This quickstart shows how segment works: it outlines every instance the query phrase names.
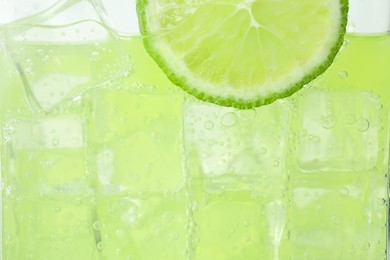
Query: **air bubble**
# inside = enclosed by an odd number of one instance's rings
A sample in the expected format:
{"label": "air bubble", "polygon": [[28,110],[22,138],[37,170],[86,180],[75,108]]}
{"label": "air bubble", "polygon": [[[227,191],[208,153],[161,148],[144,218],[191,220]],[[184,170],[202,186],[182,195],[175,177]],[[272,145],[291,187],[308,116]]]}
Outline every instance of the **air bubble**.
{"label": "air bubble", "polygon": [[277,160],[274,160],[273,165],[274,167],[278,167],[280,164],[281,163]]}
{"label": "air bubble", "polygon": [[369,250],[371,246],[369,242],[365,243],[363,243],[361,247],[361,249],[365,251]]}
{"label": "air bubble", "polygon": [[386,200],[383,198],[382,198],[378,200],[378,205],[382,206],[386,205]]}
{"label": "air bubble", "polygon": [[336,225],[340,225],[341,223],[341,221],[339,217],[335,216],[333,216],[332,219],[333,224]]}
{"label": "air bubble", "polygon": [[49,62],[50,60],[50,56],[46,55],[42,58],[43,63],[44,62]]}
{"label": "air bubble", "polygon": [[206,121],[204,124],[204,128],[207,130],[209,130],[213,129],[214,125],[214,123],[210,121]]}
{"label": "air bubble", "polygon": [[59,144],[59,140],[57,139],[53,139],[52,142],[53,147],[54,146],[58,146]]}
{"label": "air bubble", "polygon": [[364,118],[360,118],[356,123],[356,127],[359,131],[364,132],[368,130],[370,125],[369,121],[368,120]]}
{"label": "air bubble", "polygon": [[347,26],[347,31],[350,32],[355,32],[356,28],[356,24],[352,21],[348,21]]}
{"label": "air bubble", "polygon": [[226,127],[230,127],[234,126],[237,122],[237,118],[236,114],[232,112],[227,112],[229,113],[224,114],[222,117],[221,121],[222,125]]}
{"label": "air bubble", "polygon": [[352,247],[351,249],[348,249],[347,252],[352,255],[356,254],[355,253],[355,251]]}
{"label": "air bubble", "polygon": [[97,246],[98,249],[101,250],[104,248],[104,244],[102,241],[98,243]]}
{"label": "air bubble", "polygon": [[100,53],[96,51],[92,52],[91,55],[90,60],[95,61],[100,60]]}
{"label": "air bubble", "polygon": [[347,124],[351,125],[355,123],[356,121],[356,117],[353,115],[348,115],[346,118],[346,120]]}
{"label": "air bubble", "polygon": [[95,221],[93,224],[93,229],[98,230],[100,230],[100,225],[98,221]]}
{"label": "air bubble", "polygon": [[176,233],[171,234],[170,238],[171,236],[171,240],[178,240],[180,236],[179,237],[179,233],[175,232]]}
{"label": "air bubble", "polygon": [[321,123],[322,127],[326,129],[330,129],[334,127],[336,124],[336,120],[334,116],[330,115],[326,116],[321,119]]}
{"label": "air bubble", "polygon": [[56,164],[55,161],[51,160],[47,161],[44,163],[44,165],[46,168],[51,168]]}
{"label": "air bubble", "polygon": [[25,68],[25,73],[28,74],[32,74],[32,68],[28,66]]}
{"label": "air bubble", "polygon": [[238,112],[238,116],[242,119],[245,120],[249,120],[247,121],[254,119],[256,116],[256,110],[254,109],[250,109],[246,110],[241,110]]}
{"label": "air bubble", "polygon": [[339,78],[342,79],[346,79],[348,76],[348,72],[344,71],[340,71],[339,74]]}
{"label": "air bubble", "polygon": [[116,235],[119,237],[124,237],[125,233],[122,229],[117,229],[116,231]]}
{"label": "air bubble", "polygon": [[342,187],[339,191],[341,195],[346,196],[349,194],[349,190],[345,187]]}
{"label": "air bubble", "polygon": [[42,49],[38,49],[37,52],[38,55],[41,56],[44,54],[43,50]]}
{"label": "air bubble", "polygon": [[166,213],[163,214],[163,220],[167,223],[169,223],[173,221],[174,217],[171,213],[166,212]]}
{"label": "air bubble", "polygon": [[267,154],[268,150],[267,152],[267,148],[263,147],[260,149],[260,153],[263,155]]}

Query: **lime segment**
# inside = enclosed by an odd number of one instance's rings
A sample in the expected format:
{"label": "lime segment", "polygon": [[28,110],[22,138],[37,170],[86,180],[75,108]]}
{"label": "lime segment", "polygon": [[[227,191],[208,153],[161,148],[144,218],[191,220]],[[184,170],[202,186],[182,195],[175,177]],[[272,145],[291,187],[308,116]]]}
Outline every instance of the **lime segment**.
{"label": "lime segment", "polygon": [[348,4],[346,0],[230,0],[138,0],[137,5],[141,31],[145,38],[144,42],[146,49],[164,71],[172,82],[198,98],[218,104],[240,108],[250,108],[270,103],[276,100],[290,95],[321,74],[331,64],[342,44],[347,20]]}

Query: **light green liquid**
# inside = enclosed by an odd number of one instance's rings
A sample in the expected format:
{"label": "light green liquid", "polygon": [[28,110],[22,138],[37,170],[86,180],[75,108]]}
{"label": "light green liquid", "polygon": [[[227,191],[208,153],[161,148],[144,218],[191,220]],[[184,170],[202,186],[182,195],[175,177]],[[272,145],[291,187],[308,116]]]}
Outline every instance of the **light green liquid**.
{"label": "light green liquid", "polygon": [[[14,66],[4,54],[0,57],[4,81],[0,85],[0,117],[2,128],[1,170],[2,176],[2,256],[3,260],[26,259],[254,259],[319,259],[385,259],[386,246],[388,146],[389,141],[388,110],[390,79],[387,72],[390,65],[390,37],[359,37],[347,36],[348,43],[330,69],[310,86],[287,99],[253,110],[239,111],[197,101],[173,86],[145,51],[140,38],[124,39],[120,42],[129,56],[132,69],[127,77],[87,91],[77,100],[66,99],[74,92],[58,88],[54,94],[56,101],[65,100],[55,107],[46,96],[35,93],[41,108],[32,108],[28,104],[22,82]],[[76,61],[90,49],[71,45],[66,56],[57,55],[62,62],[62,70],[76,71],[97,78],[97,74],[105,76],[104,64],[114,62],[107,56],[99,57],[99,72],[92,72],[94,68]],[[31,53],[46,52],[46,47],[34,45],[25,48]]]}

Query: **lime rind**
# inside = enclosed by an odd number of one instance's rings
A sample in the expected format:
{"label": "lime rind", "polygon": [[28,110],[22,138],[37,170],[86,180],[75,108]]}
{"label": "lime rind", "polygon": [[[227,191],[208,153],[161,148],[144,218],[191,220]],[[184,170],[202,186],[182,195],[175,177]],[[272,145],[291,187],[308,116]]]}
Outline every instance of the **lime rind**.
{"label": "lime rind", "polygon": [[332,64],[344,42],[348,17],[348,11],[349,7],[348,0],[339,0],[340,6],[340,19],[338,31],[338,38],[331,48],[327,57],[322,62],[307,73],[305,73],[305,76],[295,83],[280,91],[276,91],[267,95],[256,95],[252,100],[242,99],[232,95],[224,97],[212,95],[200,90],[197,86],[193,86],[187,77],[176,72],[169,66],[160,53],[153,45],[154,38],[159,36],[153,34],[148,27],[148,23],[146,11],[146,7],[150,0],[137,0],[137,11],[141,35],[144,35],[144,44],[145,48],[149,54],[172,82],[183,89],[183,90],[201,100],[228,107],[234,107],[240,109],[247,109],[272,103],[277,100],[285,98],[290,96],[315,79],[327,70],[328,67]]}

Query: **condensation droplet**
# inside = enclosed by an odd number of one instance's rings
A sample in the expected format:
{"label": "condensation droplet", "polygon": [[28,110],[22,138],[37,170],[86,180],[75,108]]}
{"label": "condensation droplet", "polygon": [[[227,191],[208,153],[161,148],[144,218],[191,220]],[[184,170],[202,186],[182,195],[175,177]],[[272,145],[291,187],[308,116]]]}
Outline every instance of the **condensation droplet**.
{"label": "condensation droplet", "polygon": [[361,118],[356,121],[356,127],[359,131],[364,132],[368,130],[370,125],[369,121],[368,120],[364,118]]}
{"label": "condensation droplet", "polygon": [[348,72],[346,71],[340,71],[339,74],[339,78],[342,79],[346,79],[348,76]]}
{"label": "condensation droplet", "polygon": [[204,127],[206,130],[210,130],[213,129],[214,125],[215,124],[211,121],[207,121],[204,123]]}
{"label": "condensation droplet", "polygon": [[336,124],[336,120],[334,116],[330,115],[326,116],[321,119],[321,123],[322,127],[326,129],[330,129],[334,127]]}

